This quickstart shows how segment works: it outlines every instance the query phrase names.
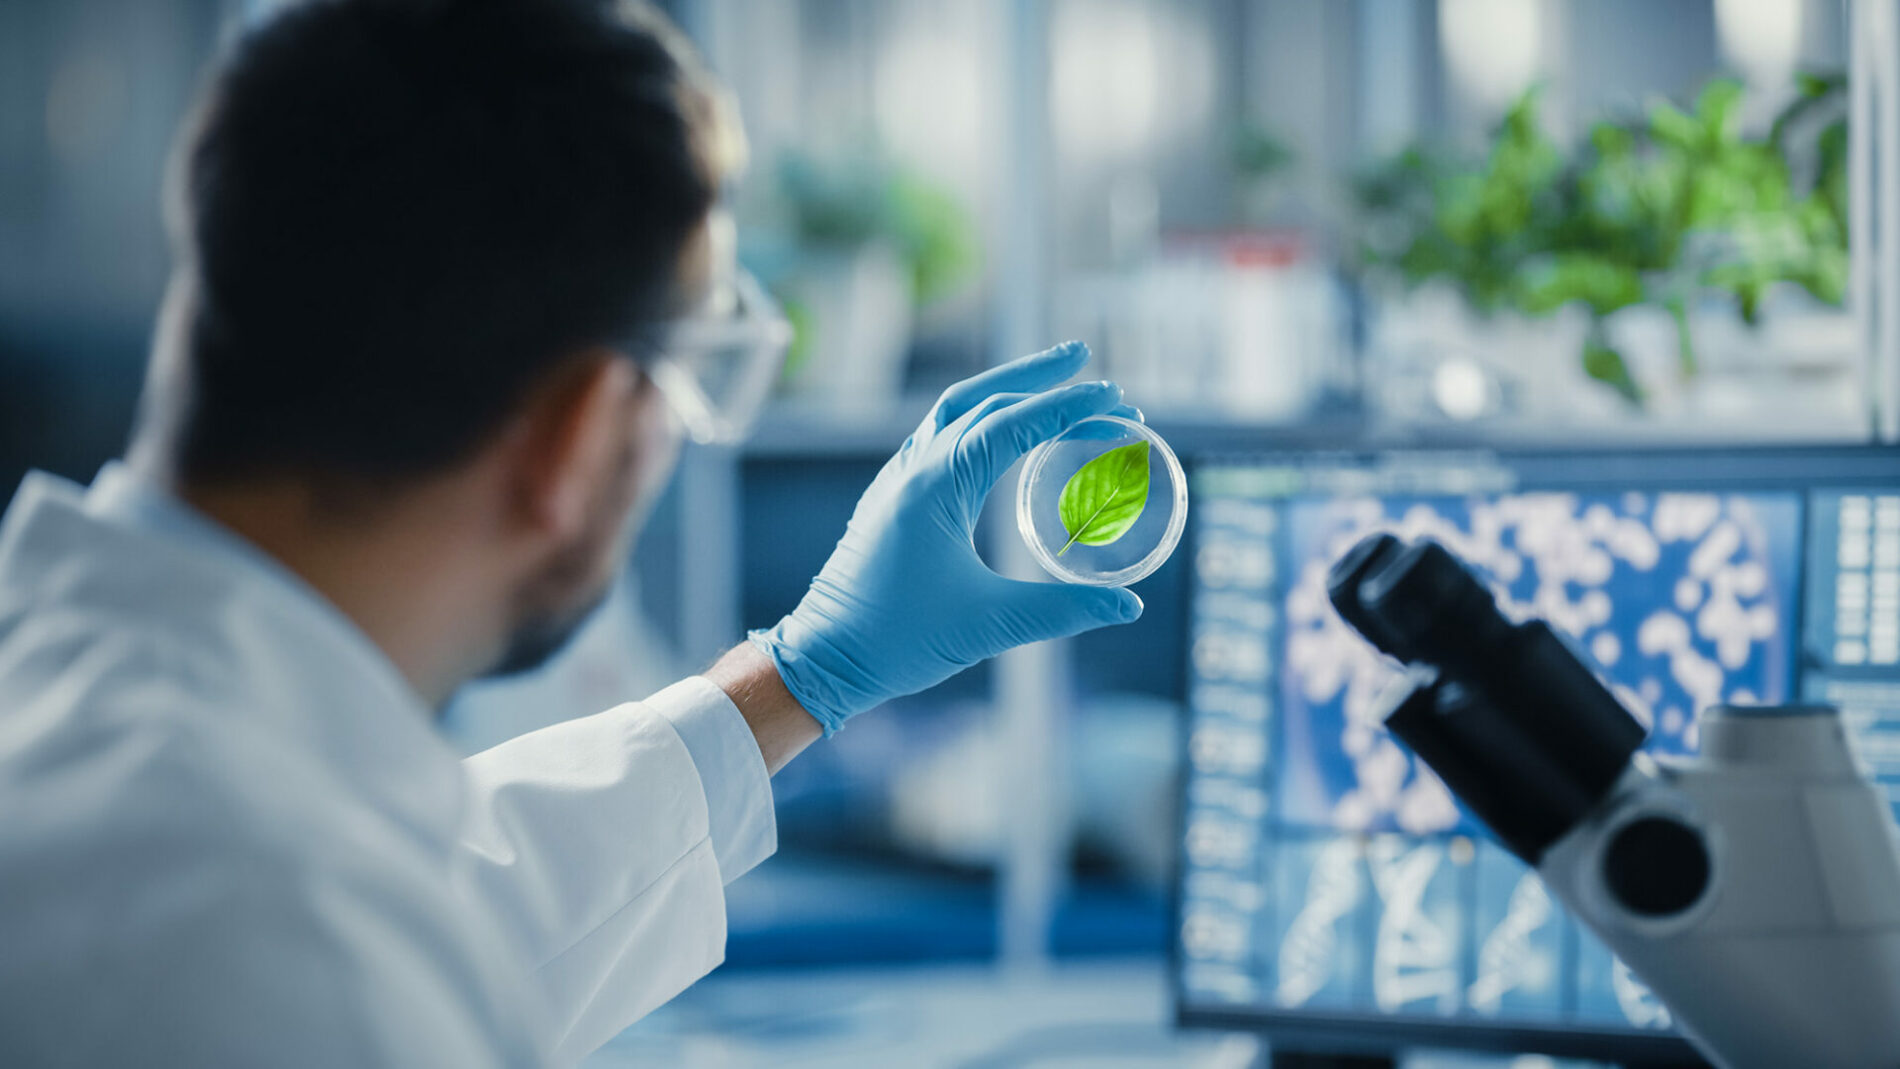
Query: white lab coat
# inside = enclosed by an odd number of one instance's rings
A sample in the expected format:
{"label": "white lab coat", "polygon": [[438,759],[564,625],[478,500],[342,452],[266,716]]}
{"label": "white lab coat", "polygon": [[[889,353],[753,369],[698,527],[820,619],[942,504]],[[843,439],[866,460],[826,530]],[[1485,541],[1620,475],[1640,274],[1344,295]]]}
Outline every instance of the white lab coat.
{"label": "white lab coat", "polygon": [[766,770],[737,710],[705,679],[689,679],[647,700],[533,733],[461,762],[434,731],[429,714],[381,652],[329,604],[258,551],[120,469],[108,468],[89,492],[46,476],[29,476],[0,527],[0,1065],[383,1066],[510,1066],[572,1063],[720,963],[725,939],[723,884],[772,852],[774,836]]}

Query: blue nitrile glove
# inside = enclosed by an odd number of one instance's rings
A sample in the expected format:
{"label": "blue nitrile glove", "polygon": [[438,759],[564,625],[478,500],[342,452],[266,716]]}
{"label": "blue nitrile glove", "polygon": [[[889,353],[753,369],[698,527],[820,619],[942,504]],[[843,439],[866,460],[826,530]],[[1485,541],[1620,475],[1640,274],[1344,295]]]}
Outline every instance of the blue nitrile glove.
{"label": "blue nitrile glove", "polygon": [[772,658],[789,690],[830,736],[849,718],[892,698],[920,691],[1012,647],[1136,619],[1142,611],[1141,599],[1125,589],[1011,580],[988,569],[975,550],[973,529],[991,487],[1024,453],[1088,417],[1109,413],[1137,416],[1113,383],[1088,382],[1052,389],[1081,369],[1088,357],[1087,346],[1074,342],[990,370],[949,388],[860,499],[842,539],[798,606],[773,628],[751,632],[750,641]]}

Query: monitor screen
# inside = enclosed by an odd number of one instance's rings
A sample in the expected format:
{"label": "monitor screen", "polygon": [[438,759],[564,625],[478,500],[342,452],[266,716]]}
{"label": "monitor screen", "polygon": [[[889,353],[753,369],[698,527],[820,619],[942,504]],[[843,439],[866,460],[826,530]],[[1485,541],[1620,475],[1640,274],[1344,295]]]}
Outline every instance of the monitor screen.
{"label": "monitor screen", "polygon": [[1847,449],[1587,454],[1410,453],[1209,459],[1195,466],[1187,742],[1175,933],[1176,993],[1183,1022],[1255,1027],[1343,1043],[1489,1045],[1581,1053],[1627,1051],[1671,1034],[1669,1011],[1460,806],[1440,782],[1382,729],[1379,694],[1398,672],[1337,619],[1325,594],[1326,569],[1363,535],[1381,530],[1438,540],[1482,572],[1510,616],[1543,618],[1571,637],[1649,734],[1646,748],[1662,755],[1696,751],[1696,711],[1712,704],[1825,700],[1844,707],[1870,769],[1900,804],[1900,452]]}

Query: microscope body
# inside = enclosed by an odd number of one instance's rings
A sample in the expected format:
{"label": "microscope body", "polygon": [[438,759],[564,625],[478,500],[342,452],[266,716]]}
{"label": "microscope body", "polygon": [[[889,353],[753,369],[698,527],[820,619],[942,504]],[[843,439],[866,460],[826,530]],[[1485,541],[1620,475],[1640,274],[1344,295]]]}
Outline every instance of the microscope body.
{"label": "microscope body", "polygon": [[1859,772],[1839,714],[1828,708],[1707,709],[1700,720],[1701,754],[1690,759],[1650,761],[1640,754],[1596,809],[1544,852],[1537,870],[1549,888],[1656,992],[1686,1033],[1715,1060],[1730,1068],[1900,1066],[1900,857],[1886,800]]}
{"label": "microscope body", "polygon": [[1885,799],[1863,775],[1838,712],[1828,707],[1714,708],[1698,716],[1699,755],[1662,760],[1639,752],[1645,732],[1561,637],[1540,621],[1508,622],[1485,587],[1443,547],[1378,535],[1364,541],[1333,568],[1328,593],[1343,618],[1382,651],[1411,667],[1385,700],[1387,726],[1646,983],[1705,1054],[1728,1069],[1900,1067],[1900,842]]}

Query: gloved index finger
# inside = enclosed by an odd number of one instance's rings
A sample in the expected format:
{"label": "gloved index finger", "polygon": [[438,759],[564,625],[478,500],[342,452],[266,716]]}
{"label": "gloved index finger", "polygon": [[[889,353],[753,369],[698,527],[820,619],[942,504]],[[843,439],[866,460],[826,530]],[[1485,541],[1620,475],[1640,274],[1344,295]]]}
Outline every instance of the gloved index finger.
{"label": "gloved index finger", "polygon": [[[1085,420],[1076,426],[1073,433],[1069,436],[1071,440],[1115,440],[1125,437],[1127,433],[1123,428],[1116,424],[1098,420],[1091,422]],[[1103,414],[1145,424],[1145,416],[1137,406],[1122,404]]]}
{"label": "gloved index finger", "polygon": [[1042,352],[1019,358],[954,384],[943,393],[927,421],[933,429],[940,430],[955,422],[988,398],[999,393],[1036,393],[1056,386],[1073,376],[1086,364],[1090,354],[1087,345],[1078,341],[1068,341]]}
{"label": "gloved index finger", "polygon": [[958,483],[968,489],[976,511],[1002,473],[1038,444],[1055,437],[1082,420],[1107,413],[1120,405],[1122,389],[1112,382],[1086,382],[1042,393],[981,416],[963,431],[953,462],[958,468]]}

